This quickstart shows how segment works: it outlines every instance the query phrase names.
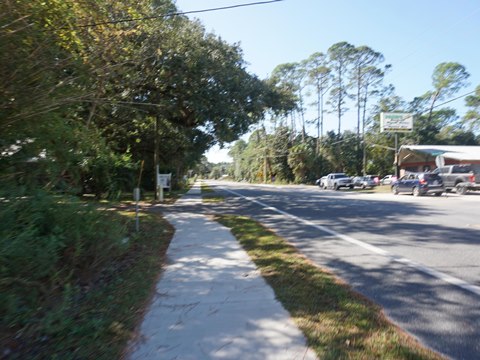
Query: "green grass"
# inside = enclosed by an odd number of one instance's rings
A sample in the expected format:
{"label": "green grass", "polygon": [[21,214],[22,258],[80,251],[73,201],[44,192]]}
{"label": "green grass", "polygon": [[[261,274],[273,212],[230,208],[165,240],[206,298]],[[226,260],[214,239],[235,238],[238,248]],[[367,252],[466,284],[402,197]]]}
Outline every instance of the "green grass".
{"label": "green grass", "polygon": [[42,319],[32,319],[30,327],[22,329],[21,333],[2,333],[4,337],[0,347],[11,353],[8,359],[120,359],[143,313],[145,307],[151,295],[164,260],[164,254],[173,235],[173,229],[160,215],[141,213],[139,234],[134,233],[134,212],[120,211],[112,211],[111,217],[121,217],[128,223],[130,248],[128,252],[116,260],[82,285],[75,284],[65,289],[60,297],[50,299],[50,304]]}
{"label": "green grass", "polygon": [[413,339],[388,322],[379,307],[353,291],[346,285],[340,282],[331,274],[314,265],[287,242],[251,219],[244,217],[228,215],[218,215],[215,220],[230,228],[260,270],[263,276],[273,289],[277,298],[289,312],[306,337],[309,345],[321,359],[442,359],[440,356],[424,348]]}
{"label": "green grass", "polygon": [[202,198],[203,202],[208,203],[216,203],[223,202],[225,198],[222,196],[216,193],[213,189],[203,182],[201,184],[201,190]]}

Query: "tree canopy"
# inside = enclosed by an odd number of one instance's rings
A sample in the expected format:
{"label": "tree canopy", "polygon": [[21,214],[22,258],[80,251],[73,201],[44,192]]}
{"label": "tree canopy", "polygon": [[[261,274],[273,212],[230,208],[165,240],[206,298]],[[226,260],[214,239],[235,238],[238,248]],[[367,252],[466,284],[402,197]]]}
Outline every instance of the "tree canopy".
{"label": "tree canopy", "polygon": [[202,25],[176,13],[175,3],[167,0],[114,1],[110,0],[89,1],[57,0],[41,2],[5,0],[0,5],[0,70],[3,81],[0,85],[0,125],[3,129],[0,141],[2,156],[0,160],[2,179],[15,186],[20,185],[24,188],[43,187],[72,192],[89,191],[111,194],[127,185],[140,161],[145,161],[147,178],[152,182],[154,153],[158,152],[157,164],[165,171],[174,172],[177,178],[201,159],[202,154],[213,145],[234,141],[263,117],[265,112],[285,110],[280,89],[248,72],[240,46],[228,44],[217,36],[206,32]]}

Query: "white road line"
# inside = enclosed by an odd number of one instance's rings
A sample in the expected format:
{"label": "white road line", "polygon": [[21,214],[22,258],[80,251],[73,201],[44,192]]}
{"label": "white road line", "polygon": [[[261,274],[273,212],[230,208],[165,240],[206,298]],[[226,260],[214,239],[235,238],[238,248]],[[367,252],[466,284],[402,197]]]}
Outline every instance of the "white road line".
{"label": "white road line", "polygon": [[222,188],[223,190],[257,204],[268,210],[276,212],[299,222],[313,227],[352,244],[356,245],[369,251],[386,257],[393,261],[403,264],[415,269],[440,280],[460,288],[476,295],[480,297],[480,286],[473,285],[465,281],[436,270],[403,257],[396,256],[378,247],[354,238],[347,235],[341,234],[324,226],[318,225],[308,220],[299,217],[276,208],[257,200],[243,195],[235,191],[224,188]]}

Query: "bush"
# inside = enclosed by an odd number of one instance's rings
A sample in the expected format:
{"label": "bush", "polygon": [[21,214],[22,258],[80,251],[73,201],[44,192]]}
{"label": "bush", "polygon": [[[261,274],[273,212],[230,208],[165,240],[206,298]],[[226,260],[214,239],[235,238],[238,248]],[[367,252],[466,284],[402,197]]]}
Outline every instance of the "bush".
{"label": "bush", "polygon": [[0,325],[10,327],[23,327],[27,321],[40,315],[52,297],[59,298],[64,297],[70,287],[91,278],[93,274],[107,263],[127,250],[124,240],[125,227],[117,222],[110,219],[105,211],[101,211],[91,205],[87,205],[72,197],[56,196],[43,192],[38,192],[33,196],[2,199],[0,214],[0,257],[2,261],[0,265]]}

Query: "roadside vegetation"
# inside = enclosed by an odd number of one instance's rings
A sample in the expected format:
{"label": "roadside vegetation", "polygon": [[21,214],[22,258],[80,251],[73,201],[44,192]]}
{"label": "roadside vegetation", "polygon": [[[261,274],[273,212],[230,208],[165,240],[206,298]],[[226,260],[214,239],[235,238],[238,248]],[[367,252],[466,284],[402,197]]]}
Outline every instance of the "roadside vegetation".
{"label": "roadside vegetation", "polygon": [[11,201],[3,200],[1,204],[0,241],[0,257],[2,261],[0,268],[0,354],[7,359],[116,359],[120,358],[150,295],[162,265],[163,257],[173,233],[173,229],[160,215],[140,213],[140,233],[135,232],[134,213],[126,207],[121,211],[118,203],[82,202],[75,198],[62,196],[51,197],[42,192],[32,197]]}
{"label": "roadside vegetation", "polygon": [[381,308],[372,303],[335,278],[332,274],[321,269],[303,256],[290,244],[250,218],[231,215],[217,215],[215,219],[230,229],[261,271],[262,275],[273,289],[277,298],[290,313],[296,323],[306,336],[309,345],[317,354],[320,359],[426,359],[436,360],[443,359],[439,355],[425,348],[388,321],[383,314]]}

